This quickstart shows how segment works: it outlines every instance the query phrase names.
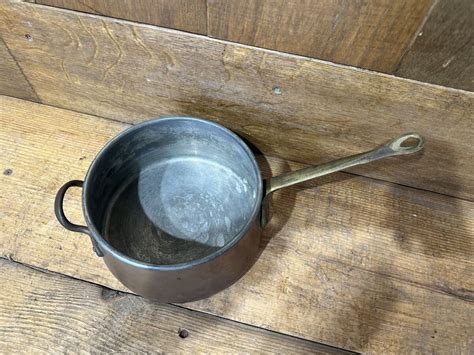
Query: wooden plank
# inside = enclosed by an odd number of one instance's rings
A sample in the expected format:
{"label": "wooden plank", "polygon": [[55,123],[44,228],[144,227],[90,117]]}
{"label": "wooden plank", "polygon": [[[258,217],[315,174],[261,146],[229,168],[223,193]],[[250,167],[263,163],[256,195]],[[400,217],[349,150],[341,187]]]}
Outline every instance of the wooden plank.
{"label": "wooden plank", "polygon": [[202,34],[207,34],[207,9],[206,0],[98,0],[37,0],[36,3],[100,15],[166,27]]}
{"label": "wooden plank", "polygon": [[396,74],[398,76],[466,90],[474,91],[474,31],[474,2],[470,0],[439,0],[413,45],[404,57]]}
{"label": "wooden plank", "polygon": [[208,0],[208,27],[209,35],[218,38],[286,52],[293,53],[388,73],[392,73],[396,68],[405,50],[409,45],[431,4],[432,0],[374,1],[356,1],[334,0],[317,1],[311,0],[296,1],[276,0],[243,0],[239,1],[225,0]]}
{"label": "wooden plank", "polygon": [[[423,155],[396,158],[349,170],[355,173],[474,200],[474,165],[470,164],[474,151],[471,142],[474,130],[474,94],[339,66],[300,57],[276,53],[175,31],[128,23],[31,4],[4,2],[0,10],[6,21],[0,22],[4,38],[44,103],[132,123],[160,115],[188,115],[202,117],[221,122],[247,138],[264,153],[306,163],[318,163],[362,151],[407,131],[417,131],[426,137],[427,144]],[[26,31],[31,34],[31,42],[24,39]]]}
{"label": "wooden plank", "polygon": [[[2,287],[0,291],[0,347],[4,353],[34,353],[123,352],[210,353],[235,352],[256,353],[273,352],[305,354],[309,353],[324,354],[346,353],[326,346],[233,322],[217,317],[169,305],[153,303],[134,295],[121,293],[56,274],[43,272],[0,258],[0,269],[2,273]],[[184,339],[179,334],[185,329],[188,333]]]}
{"label": "wooden plank", "polygon": [[38,98],[16,62],[9,52],[9,51],[1,37],[0,38],[0,95],[5,95],[12,96],[37,102]]}
{"label": "wooden plank", "polygon": [[[187,308],[204,311],[256,326],[347,349],[377,353],[397,353],[468,352],[474,341],[474,260],[474,203],[434,193],[426,192],[371,179],[341,173],[282,191],[274,197],[274,217],[265,232],[261,255],[248,273],[232,287],[206,300],[185,304]],[[11,174],[0,174],[0,256],[86,280],[120,290],[124,289],[91,250],[90,241],[82,235],[65,231],[55,220],[52,206],[56,190],[68,179],[82,179],[92,159],[105,142],[128,126],[121,123],[10,98],[4,97],[0,99],[0,117],[2,128],[0,132],[0,167],[12,170]],[[259,157],[264,176],[302,167],[301,165],[267,157]],[[72,221],[81,222],[80,190],[76,189],[68,197],[65,208]]]}

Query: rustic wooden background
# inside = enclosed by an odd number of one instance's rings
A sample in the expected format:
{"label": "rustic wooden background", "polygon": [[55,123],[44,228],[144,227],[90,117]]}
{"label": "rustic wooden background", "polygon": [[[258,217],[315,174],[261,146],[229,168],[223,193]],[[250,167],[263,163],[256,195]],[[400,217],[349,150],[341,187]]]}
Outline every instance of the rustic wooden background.
{"label": "rustic wooden background", "polygon": [[335,0],[135,0],[36,0],[37,3],[193,32],[217,38],[264,48],[287,52],[368,69],[412,79],[473,91],[474,87],[474,65],[472,61],[474,16],[474,3],[470,0],[379,0],[357,1]]}
{"label": "rustic wooden background", "polygon": [[[366,0],[287,0],[99,0],[0,0],[0,190],[0,265],[4,287],[0,291],[0,351],[80,351],[241,351],[323,353],[350,351],[374,353],[468,353],[474,351],[474,163],[473,2],[469,0]],[[88,239],[60,228],[52,213],[53,196],[62,182],[82,178],[99,148],[128,125],[162,115],[192,115],[220,122],[248,139],[264,154],[258,158],[265,176],[355,153],[407,131],[419,131],[428,141],[422,154],[387,160],[288,189],[275,195],[275,216],[265,233],[262,254],[247,276],[226,291],[205,300],[184,305],[159,305],[128,293],[93,254]],[[73,220],[81,221],[80,191],[73,191],[65,206]],[[182,326],[192,334],[184,340],[177,335]]]}

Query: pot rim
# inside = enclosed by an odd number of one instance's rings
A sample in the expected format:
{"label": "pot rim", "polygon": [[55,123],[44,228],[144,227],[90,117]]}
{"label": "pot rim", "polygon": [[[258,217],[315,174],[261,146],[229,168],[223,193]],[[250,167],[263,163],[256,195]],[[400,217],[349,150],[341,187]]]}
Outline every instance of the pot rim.
{"label": "pot rim", "polygon": [[[85,177],[82,195],[82,208],[86,223],[91,232],[90,235],[98,244],[101,250],[105,251],[121,261],[139,268],[152,270],[169,271],[179,270],[191,268],[211,261],[217,258],[233,247],[245,236],[256,220],[260,213],[263,195],[263,182],[260,170],[254,155],[246,143],[236,134],[229,129],[215,122],[199,118],[188,116],[165,116],[163,117],[157,117],[130,127],[126,129],[107,142],[103,148],[99,151],[90,165]],[[239,232],[226,244],[221,248],[210,254],[204,257],[183,263],[165,265],[161,265],[144,262],[130,257],[124,254],[113,247],[104,239],[92,221],[88,211],[89,209],[85,198],[89,190],[89,176],[93,174],[100,158],[119,141],[129,134],[150,125],[173,120],[194,121],[213,126],[221,130],[225,133],[244,149],[248,156],[259,178],[257,180],[257,192],[255,202],[251,216]]]}

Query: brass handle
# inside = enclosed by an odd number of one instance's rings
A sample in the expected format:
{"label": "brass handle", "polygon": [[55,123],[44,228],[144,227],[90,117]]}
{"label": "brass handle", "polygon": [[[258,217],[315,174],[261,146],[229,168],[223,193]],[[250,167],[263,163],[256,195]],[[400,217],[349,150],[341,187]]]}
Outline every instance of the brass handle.
{"label": "brass handle", "polygon": [[262,225],[266,224],[268,220],[268,201],[267,196],[276,190],[339,171],[355,166],[364,164],[388,157],[407,154],[411,154],[420,151],[424,145],[424,140],[422,136],[416,133],[406,133],[372,150],[336,160],[319,165],[305,168],[293,172],[289,172],[269,179],[265,181],[265,195],[262,207]]}
{"label": "brass handle", "polygon": [[[417,152],[423,148],[424,144],[424,139],[418,133],[408,133],[392,140],[383,145],[372,150],[347,157],[319,165],[305,168],[292,172],[285,173],[279,176],[273,177],[266,181],[266,195],[279,189],[309,180],[349,168],[355,166],[364,164],[384,158],[398,155],[411,154]],[[413,138],[417,144],[404,147],[402,144]]]}

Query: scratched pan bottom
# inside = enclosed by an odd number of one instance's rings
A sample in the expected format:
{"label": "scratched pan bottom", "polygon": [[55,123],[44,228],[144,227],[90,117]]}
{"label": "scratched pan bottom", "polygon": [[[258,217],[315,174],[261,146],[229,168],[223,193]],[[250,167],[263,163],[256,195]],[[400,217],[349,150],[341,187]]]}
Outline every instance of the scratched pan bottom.
{"label": "scratched pan bottom", "polygon": [[209,159],[192,156],[183,156],[156,162],[149,165],[118,188],[110,202],[106,215],[104,234],[113,247],[132,258],[149,263],[165,265],[184,263],[207,256],[228,243],[245,225],[252,213],[255,190],[250,187],[248,181],[227,167]]}

